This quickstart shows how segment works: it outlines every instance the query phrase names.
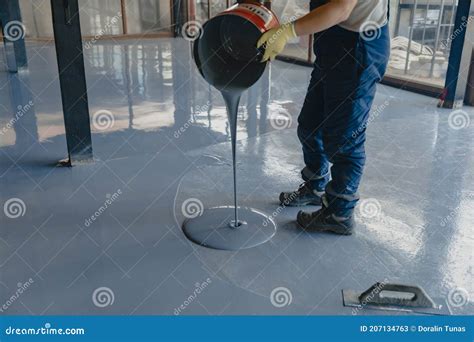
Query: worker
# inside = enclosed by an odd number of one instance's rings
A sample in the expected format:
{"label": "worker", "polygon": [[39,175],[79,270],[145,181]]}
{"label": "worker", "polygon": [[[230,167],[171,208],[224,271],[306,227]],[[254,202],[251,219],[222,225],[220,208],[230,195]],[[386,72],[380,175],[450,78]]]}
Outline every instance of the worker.
{"label": "worker", "polygon": [[389,10],[389,0],[313,0],[308,14],[294,21],[286,23],[265,33],[258,42],[258,47],[264,46],[265,50],[263,61],[272,60],[283,51],[288,41],[297,37],[314,34],[314,51],[316,58],[305,100],[298,119],[298,136],[302,146],[305,167],[300,171],[304,182],[296,191],[280,193],[280,203],[290,206],[320,205],[321,209],[312,213],[300,211],[297,216],[297,222],[304,229],[310,231],[325,231],[345,235],[351,235],[355,227],[354,210],[359,199],[358,188],[363,172],[366,157],[364,148],[368,118],[376,90],[376,84],[380,82],[386,70],[390,51],[390,44],[388,24]]}

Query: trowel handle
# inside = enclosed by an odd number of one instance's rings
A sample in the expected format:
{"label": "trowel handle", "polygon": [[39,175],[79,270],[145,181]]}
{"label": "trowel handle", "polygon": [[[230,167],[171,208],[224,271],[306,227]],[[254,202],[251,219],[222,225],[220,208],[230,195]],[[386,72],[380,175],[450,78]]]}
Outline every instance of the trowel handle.
{"label": "trowel handle", "polygon": [[422,288],[418,286],[414,286],[389,283],[377,283],[359,295],[360,302],[375,305],[387,305],[404,306],[417,307],[434,308],[435,306],[434,302]]}

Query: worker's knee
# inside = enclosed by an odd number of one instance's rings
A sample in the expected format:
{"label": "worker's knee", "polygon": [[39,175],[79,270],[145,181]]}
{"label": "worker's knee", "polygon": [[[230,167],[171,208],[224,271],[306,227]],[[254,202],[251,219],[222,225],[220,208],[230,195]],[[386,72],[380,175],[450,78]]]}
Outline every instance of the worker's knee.
{"label": "worker's knee", "polygon": [[363,165],[365,162],[365,133],[355,136],[349,134],[337,137],[331,136],[324,136],[324,147],[331,163],[335,164],[340,163],[344,163],[358,165]]}

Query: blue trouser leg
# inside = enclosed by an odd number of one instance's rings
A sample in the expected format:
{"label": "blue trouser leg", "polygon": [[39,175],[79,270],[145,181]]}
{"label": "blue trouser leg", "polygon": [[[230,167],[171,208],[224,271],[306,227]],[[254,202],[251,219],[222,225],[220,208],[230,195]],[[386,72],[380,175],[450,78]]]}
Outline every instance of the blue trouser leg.
{"label": "blue trouser leg", "polygon": [[[377,84],[383,76],[388,61],[389,51],[389,38],[387,25],[375,34],[375,38],[365,39],[358,33],[345,30],[336,26],[330,29],[315,35],[315,51],[317,58],[306,100],[299,118],[298,134],[302,143],[306,167],[302,175],[308,168],[314,175],[322,177],[327,169],[328,161],[332,163],[331,172],[331,180],[326,187],[326,196],[330,209],[338,216],[347,217],[351,215],[358,200],[357,192],[365,164],[365,131]],[[321,184],[327,181],[327,176],[319,179]]]}
{"label": "blue trouser leg", "polygon": [[320,77],[317,67],[314,68],[303,107],[300,115],[298,119],[298,136],[302,145],[305,167],[301,172],[304,181],[309,181],[314,189],[318,191],[323,191],[328,183],[329,179],[329,162],[323,146],[323,138],[321,126],[322,122],[323,104],[323,96],[322,85],[320,81]]}
{"label": "blue trouser leg", "polygon": [[[347,217],[351,215],[358,200],[357,192],[364,168],[366,157],[364,144],[366,139],[365,130],[366,125],[375,91],[375,86],[361,88],[361,95],[350,96],[348,100],[344,89],[338,88],[338,82],[331,82],[326,88],[327,109],[330,114],[324,129],[323,137],[324,145],[330,161],[333,165],[331,169],[331,181],[326,188],[326,195],[330,206],[337,216]],[[353,132],[359,132],[355,136]]]}

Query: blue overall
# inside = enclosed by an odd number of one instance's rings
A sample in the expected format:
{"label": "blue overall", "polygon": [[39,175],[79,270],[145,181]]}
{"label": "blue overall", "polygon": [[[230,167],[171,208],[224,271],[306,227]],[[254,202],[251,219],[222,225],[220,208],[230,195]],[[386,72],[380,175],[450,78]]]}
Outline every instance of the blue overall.
{"label": "blue overall", "polygon": [[[363,172],[366,157],[365,152],[366,129],[370,111],[376,91],[376,85],[382,78],[385,72],[390,52],[390,42],[388,24],[380,29],[364,33],[353,32],[336,26],[314,35],[314,51],[316,59],[305,101],[298,119],[298,136],[303,148],[305,167],[302,171],[302,176],[305,181],[309,181],[316,191],[325,191],[329,211],[342,218],[351,216],[358,200],[358,188]],[[312,10],[316,5],[316,1],[312,1]]]}

